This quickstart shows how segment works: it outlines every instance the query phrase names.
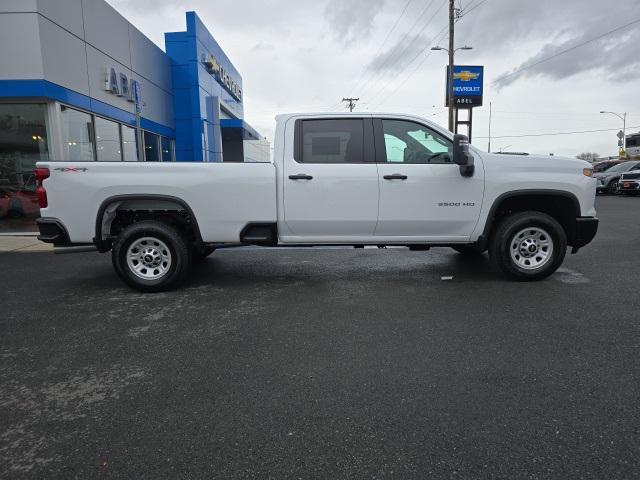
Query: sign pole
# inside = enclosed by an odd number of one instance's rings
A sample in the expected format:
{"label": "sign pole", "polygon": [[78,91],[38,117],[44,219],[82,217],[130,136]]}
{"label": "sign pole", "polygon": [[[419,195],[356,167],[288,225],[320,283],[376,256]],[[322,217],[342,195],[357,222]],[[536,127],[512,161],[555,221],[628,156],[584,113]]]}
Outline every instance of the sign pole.
{"label": "sign pole", "polygon": [[454,0],[449,0],[449,45],[448,52],[449,60],[448,97],[448,112],[449,130],[455,133],[454,128],[454,92],[453,81],[454,59],[454,55],[455,51],[454,46],[454,33],[455,9]]}
{"label": "sign pole", "polygon": [[141,120],[142,104],[140,86],[139,82],[135,81],[133,84],[133,93],[135,105],[136,130],[138,157],[138,161],[145,161],[143,143],[143,136],[141,126]]}
{"label": "sign pole", "polygon": [[491,131],[492,111],[492,102],[490,102],[489,105],[489,116],[488,135],[488,150],[487,150],[490,154],[491,150]]}

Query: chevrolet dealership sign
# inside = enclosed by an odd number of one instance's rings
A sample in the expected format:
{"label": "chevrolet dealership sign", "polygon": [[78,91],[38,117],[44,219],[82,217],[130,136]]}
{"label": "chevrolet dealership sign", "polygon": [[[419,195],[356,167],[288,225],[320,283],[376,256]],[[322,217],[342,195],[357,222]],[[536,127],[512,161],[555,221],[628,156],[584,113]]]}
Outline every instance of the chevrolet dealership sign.
{"label": "chevrolet dealership sign", "polygon": [[212,54],[202,54],[202,62],[208,73],[209,73],[218,79],[218,80],[233,97],[240,102],[242,102],[242,90],[240,86],[226,71],[218,61]]}
{"label": "chevrolet dealership sign", "polygon": [[[470,107],[481,106],[483,101],[483,66],[462,66],[456,65],[453,69],[453,77],[454,105],[460,107]],[[447,67],[447,88],[446,105],[448,105],[449,81],[449,70]]]}

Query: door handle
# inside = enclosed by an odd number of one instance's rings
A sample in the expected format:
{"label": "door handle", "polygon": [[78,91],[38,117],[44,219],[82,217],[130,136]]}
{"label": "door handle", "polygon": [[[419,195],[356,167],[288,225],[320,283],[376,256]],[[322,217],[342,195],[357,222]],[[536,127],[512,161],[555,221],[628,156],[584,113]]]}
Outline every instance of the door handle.
{"label": "door handle", "polygon": [[389,175],[385,175],[382,177],[386,180],[406,180],[408,177],[406,175],[398,174],[393,174]]}
{"label": "door handle", "polygon": [[292,180],[312,180],[313,178],[312,176],[305,174],[298,174],[294,175],[290,175],[288,178]]}

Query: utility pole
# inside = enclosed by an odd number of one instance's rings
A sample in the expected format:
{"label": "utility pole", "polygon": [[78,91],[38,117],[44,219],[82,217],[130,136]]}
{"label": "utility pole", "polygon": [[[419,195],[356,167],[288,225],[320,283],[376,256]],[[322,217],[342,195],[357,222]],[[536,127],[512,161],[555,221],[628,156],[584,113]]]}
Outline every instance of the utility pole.
{"label": "utility pole", "polygon": [[348,107],[346,108],[349,108],[350,112],[354,112],[353,111],[356,105],[356,102],[359,101],[359,98],[343,98],[341,102],[348,102]]}
{"label": "utility pole", "polygon": [[491,132],[492,112],[492,102],[489,102],[489,116],[488,135],[489,139],[488,140],[488,151],[490,154],[491,150]]}
{"label": "utility pole", "polygon": [[454,27],[456,11],[455,9],[454,0],[449,0],[449,46],[448,51],[449,57],[448,100],[449,115],[448,118],[448,128],[452,133],[454,130],[454,95],[453,80],[454,58],[455,49],[454,46]]}

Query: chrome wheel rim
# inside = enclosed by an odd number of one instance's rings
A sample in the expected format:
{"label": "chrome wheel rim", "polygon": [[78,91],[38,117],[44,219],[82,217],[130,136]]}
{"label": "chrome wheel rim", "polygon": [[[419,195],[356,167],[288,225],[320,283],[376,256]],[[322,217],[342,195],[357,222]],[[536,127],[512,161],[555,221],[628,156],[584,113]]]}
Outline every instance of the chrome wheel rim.
{"label": "chrome wheel rim", "polygon": [[553,252],[553,241],[550,235],[544,229],[537,227],[530,227],[520,231],[512,237],[510,244],[510,253],[512,261],[519,267],[525,270],[533,270],[541,268],[551,260]]}
{"label": "chrome wheel rim", "polygon": [[172,263],[172,258],[171,251],[165,243],[157,238],[153,237],[142,237],[131,244],[127,251],[127,264],[132,273],[144,280],[156,280],[166,275],[170,268]]}

